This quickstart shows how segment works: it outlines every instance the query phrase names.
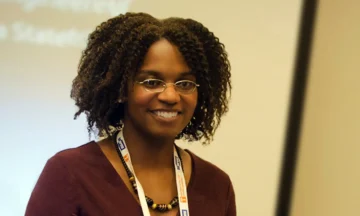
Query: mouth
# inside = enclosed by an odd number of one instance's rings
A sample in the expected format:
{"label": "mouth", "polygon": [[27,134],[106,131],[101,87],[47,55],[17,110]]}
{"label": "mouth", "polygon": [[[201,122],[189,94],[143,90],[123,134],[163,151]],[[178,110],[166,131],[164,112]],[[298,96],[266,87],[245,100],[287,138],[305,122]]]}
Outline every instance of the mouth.
{"label": "mouth", "polygon": [[176,111],[169,111],[157,110],[153,110],[155,111],[151,111],[151,112],[157,119],[162,121],[169,122],[176,120],[181,113],[182,112]]}

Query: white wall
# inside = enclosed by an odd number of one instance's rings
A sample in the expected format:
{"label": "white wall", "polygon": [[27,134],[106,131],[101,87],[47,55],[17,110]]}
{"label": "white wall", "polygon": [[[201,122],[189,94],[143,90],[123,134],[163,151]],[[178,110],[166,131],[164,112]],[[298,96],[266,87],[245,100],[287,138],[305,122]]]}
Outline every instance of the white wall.
{"label": "white wall", "polygon": [[299,152],[291,212],[291,216],[360,216],[360,208],[359,204],[360,196],[360,134],[360,99],[359,95],[360,89],[359,83],[360,77],[360,2],[348,0],[335,0],[333,1],[319,1],[318,11],[308,84],[306,97],[301,139],[299,145]]}

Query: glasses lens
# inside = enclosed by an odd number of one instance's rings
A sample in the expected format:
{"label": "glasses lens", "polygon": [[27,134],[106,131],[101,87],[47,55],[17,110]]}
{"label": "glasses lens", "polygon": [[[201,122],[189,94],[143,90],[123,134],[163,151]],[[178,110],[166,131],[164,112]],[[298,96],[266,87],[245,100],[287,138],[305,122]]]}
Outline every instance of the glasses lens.
{"label": "glasses lens", "polygon": [[147,79],[149,80],[144,80],[142,83],[145,88],[151,91],[155,92],[159,92],[163,91],[164,87],[164,82],[160,80],[152,79]]}
{"label": "glasses lens", "polygon": [[176,87],[178,91],[184,93],[188,93],[192,92],[196,88],[196,84],[194,82],[186,80],[182,80],[184,81],[180,81],[175,84]]}

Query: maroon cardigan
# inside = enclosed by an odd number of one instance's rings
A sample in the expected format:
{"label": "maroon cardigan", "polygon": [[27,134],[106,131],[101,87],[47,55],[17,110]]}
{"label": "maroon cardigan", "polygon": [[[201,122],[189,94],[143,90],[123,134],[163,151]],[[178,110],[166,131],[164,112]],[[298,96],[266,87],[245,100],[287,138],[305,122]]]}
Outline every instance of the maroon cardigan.
{"label": "maroon cardigan", "polygon": [[[62,151],[57,154],[48,160],[37,182],[29,200],[26,211],[25,216],[141,216],[142,214],[140,206],[130,193],[122,180],[105,156],[98,145],[94,141],[79,147]],[[188,151],[192,158],[192,174],[187,188],[189,204],[190,216],[236,216],[235,197],[233,187],[229,177],[226,173],[210,163],[205,161]]]}

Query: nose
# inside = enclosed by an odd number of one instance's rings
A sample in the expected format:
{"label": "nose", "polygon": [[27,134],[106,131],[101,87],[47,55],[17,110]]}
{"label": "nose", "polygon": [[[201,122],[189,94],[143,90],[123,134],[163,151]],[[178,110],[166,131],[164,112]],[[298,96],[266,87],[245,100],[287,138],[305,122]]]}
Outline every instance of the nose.
{"label": "nose", "polygon": [[171,84],[167,84],[167,86],[163,92],[159,93],[158,98],[161,101],[168,104],[175,104],[179,102],[180,100],[180,96],[178,92],[176,91],[175,86]]}

